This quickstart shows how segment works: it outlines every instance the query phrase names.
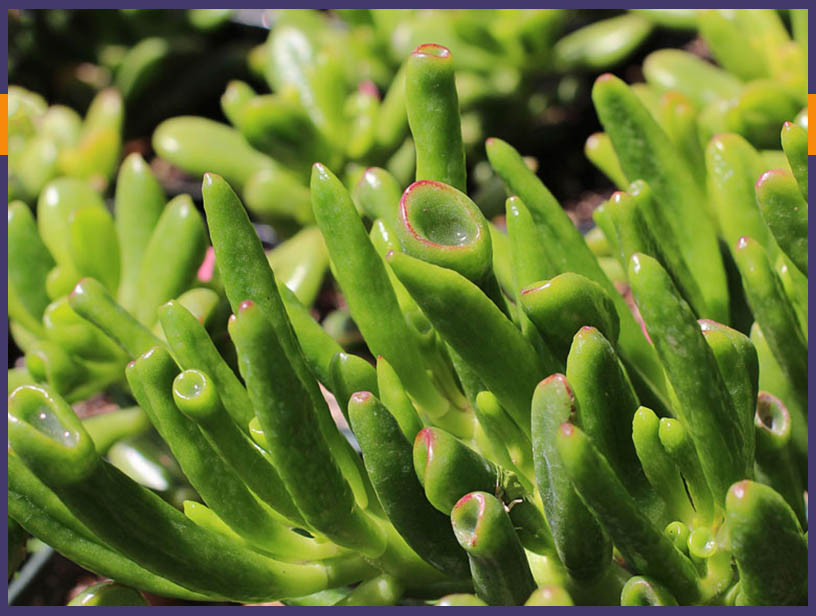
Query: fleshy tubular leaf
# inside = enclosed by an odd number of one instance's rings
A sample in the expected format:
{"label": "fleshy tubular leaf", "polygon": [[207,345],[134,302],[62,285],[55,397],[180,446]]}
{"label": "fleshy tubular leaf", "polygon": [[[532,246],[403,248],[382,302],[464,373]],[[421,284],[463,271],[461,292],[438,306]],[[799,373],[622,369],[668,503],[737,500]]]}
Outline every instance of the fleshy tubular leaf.
{"label": "fleshy tubular leaf", "polygon": [[207,239],[203,219],[188,195],[180,195],[168,203],[157,223],[143,254],[137,284],[137,304],[135,313],[138,319],[149,327],[156,323],[156,309],[167,301],[175,298],[185,291],[194,280],[205,255],[207,247]]}
{"label": "fleshy tubular leaf", "polygon": [[85,182],[76,178],[62,177],[51,182],[41,191],[37,206],[37,224],[40,236],[65,277],[57,292],[48,292],[54,299],[58,296],[67,293],[79,278],[71,258],[69,234],[65,232],[68,227],[71,214],[80,208],[91,207],[105,209],[104,203],[100,195]]}
{"label": "fleshy tubular leaf", "polygon": [[638,399],[627,374],[616,353],[613,344],[596,327],[584,326],[573,337],[566,363],[566,376],[576,400],[576,413],[578,423],[609,462],[631,494],[640,500],[648,491],[644,475],[633,444],[631,426],[634,415],[639,407]]}
{"label": "fleshy tubular leaf", "polygon": [[437,601],[434,605],[436,606],[455,607],[469,607],[486,606],[489,604],[486,603],[476,595],[461,593],[457,593],[444,596]]}
{"label": "fleshy tubular leaf", "polygon": [[423,365],[420,353],[401,313],[383,262],[371,243],[347,190],[337,178],[321,163],[313,165],[311,185],[313,207],[318,225],[322,232],[333,263],[335,275],[343,291],[352,317],[365,338],[372,353],[386,357],[398,373],[408,391],[422,408],[434,417],[446,412],[448,404],[434,387],[424,370],[418,368]]}
{"label": "fleshy tubular leaf", "polygon": [[507,232],[510,248],[510,255],[514,286],[513,292],[518,295],[521,289],[537,281],[549,279],[558,274],[559,270],[554,267],[548,258],[546,243],[540,241],[540,236],[536,228],[530,211],[519,197],[515,196],[506,199],[506,218]]}
{"label": "fleshy tubular leaf", "polygon": [[[317,419],[321,433],[338,459],[344,474],[355,488],[355,494],[364,501],[364,489],[355,453],[332,420],[318,385],[311,372],[293,328],[276,282],[275,276],[269,265],[260,240],[241,202],[224,179],[214,174],[207,174],[203,182],[202,191],[209,230],[220,273],[224,281],[225,292],[235,314],[246,300],[254,302],[272,326],[275,338],[285,354],[289,364],[317,410]],[[329,356],[325,366],[328,375]]]}
{"label": "fleshy tubular leaf", "polygon": [[[127,378],[137,400],[150,418],[151,422],[167,444],[192,485],[216,515],[238,534],[252,544],[282,560],[292,562],[298,558],[295,554],[308,544],[308,540],[284,527],[256,497],[234,469],[208,440],[196,424],[177,408],[173,393],[173,382],[179,371],[166,350],[155,347],[130,363],[126,371]],[[205,393],[209,399],[217,404],[215,392],[211,388]]]}
{"label": "fleshy tubular leaf", "polygon": [[318,294],[329,264],[328,252],[319,229],[315,226],[307,226],[277,246],[267,253],[267,258],[271,267],[275,273],[276,279],[286,285],[303,305],[312,306]]}
{"label": "fleshy tubular leaf", "polygon": [[242,111],[247,102],[258,95],[250,85],[243,81],[237,80],[233,80],[228,83],[226,88],[220,99],[221,110],[233,126],[237,126],[239,124]]}
{"label": "fleshy tubular leaf", "polygon": [[40,538],[66,557],[99,574],[162,596],[204,601],[219,598],[213,591],[203,594],[188,590],[150,571],[119,552],[107,546],[78,520],[49,488],[44,485],[22,462],[16,454],[10,452],[8,459],[9,481],[8,511],[10,519],[22,520],[22,525],[29,533]]}
{"label": "fleshy tubular leaf", "polygon": [[749,304],[779,364],[785,373],[793,389],[802,397],[806,399],[808,386],[807,369],[807,344],[799,327],[794,310],[785,294],[780,280],[771,266],[765,250],[756,242],[750,238],[744,237],[739,240],[735,253],[735,260],[742,276],[743,284]]}
{"label": "fleshy tubular leaf", "polygon": [[467,560],[450,529],[448,517],[433,507],[428,501],[414,471],[412,446],[402,433],[396,419],[371,392],[358,392],[352,395],[348,403],[348,413],[352,428],[360,444],[367,470],[384,510],[398,531],[420,556],[442,571],[456,578],[464,578],[468,576]]}
{"label": "fleshy tubular leaf", "polygon": [[498,479],[498,471],[497,467],[450,434],[438,428],[428,427],[418,433],[413,444],[413,463],[416,474],[424,488],[427,499],[439,511],[448,515],[459,498],[471,491],[495,488]]}
{"label": "fleshy tubular leaf", "polygon": [[684,479],[694,507],[696,523],[706,525],[712,523],[714,510],[711,493],[704,477],[697,453],[689,437],[688,432],[681,420],[670,418],[660,418],[658,436],[661,444],[680,471]]}
{"label": "fleshy tubular leaf", "polygon": [[99,361],[111,361],[118,362],[123,358],[121,351],[114,342],[94,325],[80,316],[70,307],[69,298],[64,296],[49,305],[44,312],[42,321],[45,328],[46,336],[51,340],[61,345],[65,351],[71,354],[75,354],[84,360]]}
{"label": "fleshy tubular leaf", "polygon": [[432,180],[446,183],[461,191],[466,191],[466,178],[465,155],[462,139],[458,99],[454,77],[454,60],[449,49],[437,44],[423,44],[416,48],[406,62],[405,73],[405,96],[406,110],[417,154],[416,180]]}
{"label": "fleshy tubular leaf", "polygon": [[490,605],[522,605],[536,587],[521,544],[502,503],[487,492],[471,492],[462,497],[456,504],[451,513],[451,520],[456,537],[460,544],[468,553],[471,571],[477,595]]}
{"label": "fleshy tubular leaf", "polygon": [[[807,541],[793,512],[781,496],[768,486],[745,480],[735,484],[730,488],[726,501],[727,519],[732,550],[740,573],[740,591],[736,603],[744,605],[783,605],[800,604],[807,596]],[[769,532],[773,534],[775,549],[768,549],[767,538]]]}
{"label": "fleshy tubular leaf", "polygon": [[799,186],[790,172],[776,169],[764,173],[756,183],[756,197],[765,220],[780,247],[790,258],[795,265],[807,276],[808,270],[808,204],[802,197]]}
{"label": "fleshy tubular leaf", "polygon": [[663,584],[682,602],[694,601],[700,594],[696,570],[692,562],[677,550],[670,539],[653,526],[626,491],[604,457],[595,448],[590,440],[579,428],[567,423],[559,427],[555,438],[557,449],[563,461],[565,471],[573,483],[578,494],[602,524],[628,563],[637,571],[654,578]]}
{"label": "fleshy tubular leaf", "polygon": [[577,414],[575,397],[565,377],[560,374],[555,374],[541,382],[537,387],[532,399],[532,418],[533,450],[536,480],[557,552],[568,571],[576,579],[590,581],[598,578],[609,565],[611,543],[596,519],[586,507],[577,493],[565,469],[556,445],[556,434],[561,423],[573,420]]}
{"label": "fleshy tubular leaf", "polygon": [[91,206],[79,208],[70,214],[68,220],[69,250],[72,262],[81,276],[89,276],[101,281],[112,294],[118,290],[120,278],[120,247],[112,216],[106,209]]}
{"label": "fleshy tubular leaf", "polygon": [[70,606],[147,606],[149,605],[142,593],[135,589],[121,585],[111,581],[107,581],[92,585],[81,592],[72,599],[68,604]]}
{"label": "fleshy tubular leaf", "polygon": [[601,121],[614,146],[627,177],[643,179],[652,190],[658,207],[671,214],[666,217],[683,257],[692,273],[705,301],[705,312],[701,316],[728,323],[729,301],[725,272],[714,228],[709,225],[701,225],[697,221],[706,220],[708,215],[704,207],[705,199],[687,162],[680,156],[676,147],[633,92],[623,81],[607,73],[597,79],[593,88],[592,98]]}
{"label": "fleshy tubular leaf", "polygon": [[760,392],[757,404],[754,424],[756,431],[757,446],[756,463],[757,476],[764,483],[773,487],[789,504],[803,528],[807,526],[807,514],[805,510],[804,487],[798,471],[793,462],[791,443],[792,422],[789,412],[779,399],[766,392]]}
{"label": "fleshy tubular leaf", "polygon": [[240,118],[236,125],[242,134],[253,147],[294,170],[299,177],[305,177],[313,160],[324,160],[332,154],[321,134],[297,99],[275,94],[252,97],[242,106]]}
{"label": "fleshy tubular leaf", "polygon": [[807,202],[808,198],[808,169],[807,130],[791,122],[786,122],[783,126],[781,137],[782,146],[803,197]]}
{"label": "fleshy tubular leaf", "polygon": [[733,329],[709,320],[701,320],[699,324],[704,337],[712,351],[740,422],[744,425],[742,432],[748,459],[754,456],[754,445],[751,435],[754,415],[757,402],[759,370],[758,356],[755,347],[747,336]]}
{"label": "fleshy tubular leaf", "polygon": [[757,351],[759,367],[759,390],[769,393],[783,402],[790,416],[792,426],[791,437],[791,447],[796,465],[802,477],[806,477],[808,473],[808,464],[807,394],[794,387],[777,360],[759,324],[755,322],[751,327],[750,338]]}
{"label": "fleshy tubular leaf", "polygon": [[356,355],[339,352],[333,357],[329,367],[332,391],[344,416],[348,420],[348,408],[349,398],[356,392],[365,391],[379,396],[376,370],[367,361]]}
{"label": "fleshy tubular leaf", "polygon": [[731,133],[715,135],[709,142],[706,149],[707,191],[719,224],[720,232],[732,253],[740,237],[747,236],[752,237],[772,253],[778,251],[757,204],[755,189],[756,180],[764,170],[763,162],[759,153],[743,136]]}
{"label": "fleshy tubular leaf", "polygon": [[587,158],[611,180],[619,189],[623,190],[628,186],[629,182],[620,165],[620,163],[608,135],[602,132],[598,132],[591,135],[585,143],[584,152]]}
{"label": "fleshy tubular leaf", "polygon": [[324,52],[309,35],[307,26],[293,22],[280,24],[272,30],[266,45],[267,59],[265,77],[274,91],[295,91],[301,104],[314,124],[326,140],[336,149],[342,148],[347,134],[347,127],[342,114],[343,108],[336,102],[344,97],[343,69],[337,54]]}
{"label": "fleshy tubular leaf", "polygon": [[679,406],[675,409],[679,417],[684,420],[698,453],[705,475],[716,501],[721,502],[728,488],[733,482],[750,474],[750,458],[743,432],[744,426],[736,414],[712,352],[706,343],[694,316],[688,305],[680,296],[668,275],[655,259],[639,253],[630,259],[628,276],[636,302],[679,401]]}
{"label": "fleshy tubular leaf", "polygon": [[[399,252],[392,252],[388,257],[388,263],[419,305],[436,330],[497,397],[525,434],[529,434],[529,405],[535,385],[551,366],[542,366],[533,348],[503,313],[478,287],[456,272],[414,258]],[[468,319],[462,319],[459,314],[468,314]],[[503,340],[501,345],[493,344],[497,340]]]}
{"label": "fleshy tubular leaf", "polygon": [[767,76],[769,68],[762,49],[757,47],[760,42],[746,28],[745,20],[739,17],[747,11],[728,9],[706,9],[699,12],[698,22],[701,35],[708,45],[717,62],[728,71],[742,79],[749,80]]}
{"label": "fleshy tubular leaf", "polygon": [[246,432],[250,420],[255,416],[254,411],[246,391],[231,368],[221,356],[202,323],[186,308],[178,301],[172,300],[158,308],[158,317],[170,351],[174,359],[182,370],[198,369],[206,373],[212,381],[224,407],[241,429]]}
{"label": "fleshy tubular leaf", "polygon": [[634,576],[628,580],[623,589],[621,595],[621,606],[677,606],[677,601],[667,589],[655,581],[643,576]]}
{"label": "fleshy tubular leaf", "polygon": [[69,297],[69,304],[76,313],[89,321],[100,329],[117,343],[126,353],[130,358],[135,358],[155,346],[162,344],[152,333],[131,314],[117,303],[101,283],[91,278],[83,278],[76,285]]}
{"label": "fleshy tubular leaf", "polygon": [[632,13],[598,21],[573,32],[559,40],[553,49],[556,64],[564,68],[577,68],[602,69],[622,61],[648,37],[654,27],[651,21]]}
{"label": "fleshy tubular leaf", "polygon": [[125,308],[132,310],[138,297],[137,284],[142,257],[155,227],[165,206],[165,195],[149,166],[139,154],[133,153],[124,160],[120,168],[116,183],[115,204],[115,223],[121,252],[122,272],[117,299]]}
{"label": "fleshy tubular leaf", "polygon": [[444,183],[427,180],[421,180],[410,185],[403,194],[399,204],[398,224],[395,228],[401,246],[407,254],[442,267],[452,269],[480,286],[492,272],[492,246],[487,221],[475,203],[464,193]]}
{"label": "fleshy tubular leaf", "polygon": [[[296,523],[303,524],[303,520],[270,460],[268,454],[252,442],[246,434],[241,432],[226,411],[218,395],[217,387],[206,373],[195,369],[182,371],[173,381],[173,398],[178,409],[197,424],[218,453],[255,494],[284,517]],[[319,555],[309,549],[308,541],[299,546],[292,536],[283,533],[275,538],[283,548],[300,549],[303,557],[311,552],[313,557]],[[290,545],[286,546],[287,538]]]}
{"label": "fleshy tubular leaf", "polygon": [[567,591],[563,588],[559,586],[544,586],[538,588],[533,592],[525,603],[525,606],[570,606],[574,605],[572,599]]}
{"label": "fleshy tubular leaf", "polygon": [[540,331],[543,337],[558,354],[559,359],[565,359],[574,337],[583,326],[595,327],[609,340],[616,344],[620,325],[613,300],[601,286],[578,274],[566,272],[546,281],[538,282],[523,288],[521,292],[521,303],[528,316]]}
{"label": "fleshy tubular leaf", "polygon": [[385,548],[385,541],[380,530],[369,517],[356,506],[353,494],[319,428],[317,417],[322,410],[313,408],[313,401],[297,377],[278,341],[273,328],[260,307],[251,302],[244,302],[229,324],[230,334],[237,347],[241,373],[247,385],[247,390],[265,436],[273,463],[298,508],[311,526],[342,546],[360,550],[374,557],[379,556]]}
{"label": "fleshy tubular leaf", "polygon": [[381,218],[393,225],[396,221],[401,194],[401,190],[398,182],[387,170],[376,167],[366,168],[361,178],[355,186],[352,192],[352,196],[357,207],[372,221]]}
{"label": "fleshy tubular leaf", "polygon": [[28,206],[21,202],[9,203],[8,210],[8,278],[9,290],[13,287],[21,305],[29,315],[26,321],[38,322],[50,302],[45,285],[48,273],[54,265],[54,260],[40,237],[35,221]]}
{"label": "fleshy tubular leaf", "polygon": [[418,432],[423,428],[423,424],[403,387],[398,375],[384,357],[379,356],[376,363],[377,385],[383,403],[398,423],[404,435],[410,442],[414,441]]}
{"label": "fleshy tubular leaf", "polygon": [[739,94],[742,86],[741,80],[726,71],[711,64],[686,51],[671,49],[655,51],[644,60],[643,69],[647,82],[663,91],[678,90],[690,98],[701,108],[720,99],[729,99]]}
{"label": "fleshy tubular leaf", "polygon": [[191,116],[181,116],[166,120],[159,125],[153,133],[152,144],[159,156],[194,175],[201,175],[214,170],[225,177],[232,184],[242,189],[254,174],[263,169],[278,169],[274,160],[253,149],[238,131],[228,126],[208,119]]}
{"label": "fleshy tubular leaf", "polygon": [[660,396],[665,393],[665,379],[653,348],[647,342],[626,303],[603,271],[580,233],[548,189],[525,164],[520,154],[507,143],[499,139],[491,138],[486,141],[486,151],[492,167],[507,185],[512,193],[516,194],[528,208],[554,274],[566,272],[575,272],[601,285],[610,295],[615,303],[621,326],[620,345],[622,354],[638,371],[650,389]]}
{"label": "fleshy tubular leaf", "polygon": [[[106,545],[154,573],[193,591],[246,601],[257,601],[313,592],[327,585],[327,573],[324,565],[279,563],[228,539],[200,528],[153,492],[137,484],[111,465],[101,460],[72,410],[65,402],[51,403],[42,389],[35,392],[20,389],[21,397],[12,406],[9,418],[9,434],[14,452],[37,467],[37,474],[77,518]],[[37,417],[46,407],[53,422],[41,427],[28,411],[35,408]],[[36,462],[44,455],[50,459],[51,468],[47,470]],[[225,568],[212,569],[211,562],[220,562]]]}
{"label": "fleshy tubular leaf", "polygon": [[9,398],[8,429],[10,445],[30,469],[39,477],[45,478],[47,483],[60,486],[69,486],[80,483],[93,473],[100,462],[92,440],[71,408],[61,397],[48,387],[36,385],[18,387]]}

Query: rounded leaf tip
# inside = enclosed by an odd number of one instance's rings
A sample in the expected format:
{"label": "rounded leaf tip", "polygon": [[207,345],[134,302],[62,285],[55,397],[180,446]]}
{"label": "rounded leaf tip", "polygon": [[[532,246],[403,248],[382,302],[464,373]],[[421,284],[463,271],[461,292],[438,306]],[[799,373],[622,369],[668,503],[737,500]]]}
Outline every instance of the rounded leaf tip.
{"label": "rounded leaf tip", "polygon": [[775,177],[784,175],[786,172],[781,169],[771,169],[764,172],[757,180],[755,185],[757,190],[761,190],[766,182],[771,181],[771,179]]}
{"label": "rounded leaf tip", "polygon": [[570,437],[574,433],[574,429],[575,429],[573,425],[569,423],[564,423],[560,425],[559,429],[562,435],[566,437]]}
{"label": "rounded leaf tip", "polygon": [[426,43],[418,46],[412,53],[413,55],[422,56],[430,56],[440,58],[447,58],[451,55],[450,50],[446,47],[436,43]]}
{"label": "rounded leaf tip", "polygon": [[742,480],[732,485],[729,491],[729,500],[741,501],[747,496],[748,489],[750,482],[747,480]]}
{"label": "rounded leaf tip", "polygon": [[351,399],[354,402],[359,404],[364,403],[370,399],[372,395],[371,392],[365,391],[360,391],[352,394]]}

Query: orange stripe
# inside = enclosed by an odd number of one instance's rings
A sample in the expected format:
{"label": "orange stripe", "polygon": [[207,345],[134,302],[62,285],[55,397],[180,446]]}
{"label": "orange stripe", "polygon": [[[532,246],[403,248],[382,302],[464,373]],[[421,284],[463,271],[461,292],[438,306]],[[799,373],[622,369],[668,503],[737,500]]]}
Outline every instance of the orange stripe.
{"label": "orange stripe", "polygon": [[8,94],[0,94],[2,101],[0,101],[0,107],[5,106],[7,109],[7,113],[2,115],[2,120],[0,120],[0,155],[8,155]]}
{"label": "orange stripe", "polygon": [[[808,155],[816,155],[816,133],[812,133],[808,130]],[[810,109],[813,109],[816,104],[816,94],[808,94],[808,126],[809,124]]]}

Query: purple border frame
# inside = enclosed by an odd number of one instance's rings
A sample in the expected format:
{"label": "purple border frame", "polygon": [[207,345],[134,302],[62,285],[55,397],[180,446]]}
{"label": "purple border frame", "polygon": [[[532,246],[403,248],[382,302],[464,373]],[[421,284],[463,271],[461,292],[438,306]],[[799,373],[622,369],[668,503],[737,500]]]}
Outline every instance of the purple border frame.
{"label": "purple border frame", "polygon": [[[416,3],[414,8],[491,8],[495,6],[495,2],[478,1],[478,0],[474,1],[458,3],[443,2],[444,6],[439,6],[439,4],[430,5],[423,3]],[[598,610],[623,609],[628,608],[598,607],[593,607],[581,606],[576,608],[572,608],[571,614],[579,613],[577,614],[594,612]],[[84,4],[75,8],[96,8],[103,9],[118,8],[109,3],[98,1]],[[618,7],[607,4],[606,3],[582,3],[584,6],[578,7],[571,6],[567,8],[587,8],[600,9],[605,8],[609,9]],[[192,8],[181,3],[172,1],[163,3],[156,8]],[[36,6],[25,8],[64,8],[64,4],[45,2],[43,3],[36,3]],[[406,5],[398,2],[382,2],[376,3],[379,7],[394,8],[407,8]],[[347,2],[342,5],[351,8],[371,8],[371,3],[365,3]],[[8,42],[8,21],[6,13],[0,21],[3,33]],[[399,610],[405,609],[398,606],[391,607],[380,607],[375,609],[394,614]],[[628,4],[628,8],[636,8],[653,7],[663,3],[662,2],[656,3],[654,2],[641,5],[633,4]],[[201,3],[195,6],[203,8],[215,8],[221,6],[219,3]],[[504,612],[523,608],[507,607],[492,607],[493,612],[500,611]],[[8,46],[5,49],[6,61],[2,64],[7,76],[6,81],[8,85]],[[695,610],[718,609],[728,609],[726,608],[696,607],[674,608],[676,609]],[[513,6],[530,7],[540,7],[539,3],[521,2]],[[106,608],[109,610],[115,610],[120,613],[140,608],[116,607],[118,608]],[[810,574],[813,570],[813,555],[809,553],[808,562],[809,562],[809,582],[812,577]],[[816,380],[816,369],[809,366],[808,373],[810,378]],[[766,613],[772,613],[768,610],[775,610],[779,608],[752,608],[755,610],[759,609]],[[3,327],[6,332],[6,336],[8,339],[8,320],[3,321]],[[809,167],[816,167],[813,156],[812,155],[809,159]],[[813,477],[813,464],[809,463],[809,477]],[[175,607],[171,609],[199,609],[199,607]],[[812,59],[814,54],[809,53],[809,67],[813,65]],[[206,609],[216,609],[220,610],[231,609],[223,607],[209,607]],[[7,536],[3,536],[3,544],[7,546],[8,541]],[[810,8],[807,4],[803,3],[798,6],[802,8]],[[809,77],[814,74],[814,68],[809,68]],[[803,610],[807,607],[800,607],[798,608],[786,608],[794,610]],[[300,608],[312,611],[320,608]],[[808,492],[810,492],[810,486],[812,482],[808,481]],[[7,250],[3,253],[8,261]],[[472,608],[458,608],[461,610],[474,609]],[[15,609],[19,609],[24,606],[15,606]],[[50,608],[39,608],[38,611],[45,609]],[[808,404],[808,411],[812,405]],[[122,8],[128,5],[123,4]],[[812,355],[809,353],[809,360]],[[359,609],[357,608],[346,608],[349,609]],[[143,8],[153,8],[149,6]],[[261,8],[259,7],[249,7],[252,8]],[[326,8],[318,6],[317,8]],[[268,5],[264,8],[269,8]]]}

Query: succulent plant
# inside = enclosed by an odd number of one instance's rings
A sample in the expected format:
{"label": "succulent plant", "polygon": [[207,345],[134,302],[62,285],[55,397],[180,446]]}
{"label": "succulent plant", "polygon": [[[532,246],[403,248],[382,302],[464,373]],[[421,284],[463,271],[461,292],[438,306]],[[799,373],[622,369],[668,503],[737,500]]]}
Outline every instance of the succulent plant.
{"label": "succulent plant", "polygon": [[67,604],[71,606],[147,606],[148,603],[139,591],[121,585],[110,581],[105,581],[90,586],[79,593]]}
{"label": "succulent plant", "polygon": [[113,87],[118,91],[127,112],[123,128],[126,140],[141,138],[164,119],[193,108],[202,112],[215,104],[228,79],[249,76],[246,57],[253,44],[262,40],[263,34],[259,28],[237,22],[233,17],[236,9],[190,9],[186,10],[136,9],[75,11],[57,9],[17,9],[9,13],[9,82],[19,84],[64,105],[84,109],[101,90]]}
{"label": "succulent plant", "polygon": [[71,108],[61,105],[48,105],[41,96],[18,86],[9,86],[9,144],[8,201],[22,200],[33,204],[47,183],[59,176],[73,177],[86,181],[98,191],[103,192],[115,173],[122,147],[123,100],[120,93],[114,89],[103,90],[92,101],[84,120]]}
{"label": "succulent plant", "polygon": [[[566,82],[588,70],[613,67],[623,61],[652,32],[654,25],[647,16],[631,14],[600,20],[558,39],[571,21],[587,20],[571,11],[547,9],[504,9],[487,11],[358,9],[329,12],[294,10],[269,11],[270,38],[250,54],[250,63],[272,93],[259,93],[246,81],[232,80],[221,98],[222,112],[233,127],[201,117],[185,116],[165,120],[154,133],[153,146],[161,157],[197,177],[208,171],[219,173],[236,188],[254,217],[274,224],[285,236],[299,226],[314,223],[308,191],[309,169],[316,159],[335,170],[348,187],[355,185],[367,165],[386,167],[403,187],[413,179],[415,155],[405,106],[422,103],[414,94],[406,93],[404,84],[410,63],[401,62],[418,45],[429,39],[450,49],[456,58],[456,81],[461,121],[460,137],[472,162],[483,158],[482,143],[486,131],[529,134],[532,124],[541,123],[549,102],[535,91],[541,79],[555,75]],[[503,208],[501,181],[484,166],[473,177],[475,199],[486,212]],[[578,92],[575,85],[560,90]]]}
{"label": "succulent plant", "polygon": [[[440,605],[698,604],[779,605],[807,603],[807,294],[807,167],[800,126],[786,123],[781,140],[789,170],[767,171],[764,157],[739,135],[717,135],[706,148],[703,167],[693,168],[699,124],[668,96],[669,114],[656,119],[634,89],[608,74],[597,80],[592,95],[605,131],[604,167],[624,185],[596,214],[610,256],[619,261],[637,316],[558,202],[509,143],[488,138],[486,157],[507,188],[506,232],[490,222],[467,194],[465,155],[451,52],[440,45],[420,45],[405,64],[407,116],[416,152],[416,180],[406,189],[385,169],[368,168],[350,191],[326,164],[313,164],[307,192],[312,215],[348,309],[376,363],[346,352],[311,316],[303,302],[276,274],[241,201],[225,177],[205,173],[201,192],[218,275],[232,311],[228,328],[239,366],[235,373],[192,308],[180,300],[151,304],[149,320],[120,306],[103,279],[81,278],[67,304],[130,360],[125,372],[130,390],[204,502],[185,502],[183,514],[103,460],[95,440],[52,385],[21,385],[9,397],[9,514],[28,531],[83,565],[130,587],[195,600],[352,605],[435,600]],[[319,385],[333,392],[363,454],[359,457],[332,418]]]}
{"label": "succulent plant", "polygon": [[31,379],[49,383],[57,393],[72,401],[82,400],[123,380],[123,369],[129,357],[102,331],[81,317],[83,299],[74,288],[81,277],[93,277],[103,302],[119,301],[116,309],[130,311],[142,325],[152,328],[157,324],[156,308],[168,300],[178,298],[204,322],[218,310],[219,294],[200,283],[193,289],[208,243],[202,217],[188,195],[179,195],[165,205],[165,194],[142,157],[133,153],[123,162],[118,176],[113,216],[98,192],[80,178],[60,177],[46,184],[38,198],[35,219],[26,203],[9,203],[8,230],[9,258],[9,310],[11,335],[26,355],[25,367],[9,374],[9,387]]}

